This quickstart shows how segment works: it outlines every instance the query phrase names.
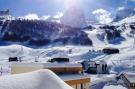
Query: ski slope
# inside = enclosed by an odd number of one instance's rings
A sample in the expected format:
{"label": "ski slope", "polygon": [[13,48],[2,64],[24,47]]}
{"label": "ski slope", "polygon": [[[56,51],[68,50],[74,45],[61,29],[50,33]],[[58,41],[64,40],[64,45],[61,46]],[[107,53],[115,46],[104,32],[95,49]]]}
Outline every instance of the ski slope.
{"label": "ski slope", "polygon": [[[99,31],[102,29],[95,29],[91,31],[89,30],[84,31],[87,33],[89,38],[91,39],[93,43],[93,47],[95,50],[102,49],[106,47],[112,47],[119,48],[119,49],[127,51],[128,50],[132,48],[133,46],[134,41],[133,37],[130,37],[126,35],[130,33],[129,32],[132,30],[128,29],[121,33],[121,34],[124,39],[123,41],[120,41],[120,43],[109,44],[106,40],[103,40],[103,41],[98,38],[97,35],[100,34],[104,34],[104,31]],[[119,38],[115,40],[117,40],[118,41],[122,39],[120,38]]]}
{"label": "ski slope", "polygon": [[104,47],[106,46],[106,43],[105,42],[98,39],[97,36],[98,31],[99,30],[95,29],[91,31],[89,30],[90,31],[85,31],[88,35],[88,37],[92,40],[93,44],[94,47],[96,48],[99,47],[97,48]]}

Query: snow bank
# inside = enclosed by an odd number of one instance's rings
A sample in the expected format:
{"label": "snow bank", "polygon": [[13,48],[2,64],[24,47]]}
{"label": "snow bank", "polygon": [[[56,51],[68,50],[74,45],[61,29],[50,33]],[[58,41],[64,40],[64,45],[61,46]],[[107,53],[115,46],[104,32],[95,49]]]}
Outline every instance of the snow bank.
{"label": "snow bank", "polygon": [[28,73],[20,74],[12,75],[8,76],[0,77],[0,89],[73,89],[69,86],[56,75],[51,71],[46,69],[42,70],[40,70]]}
{"label": "snow bank", "polygon": [[108,85],[110,86],[106,86],[102,89],[128,89],[120,85],[116,86],[112,85]]}

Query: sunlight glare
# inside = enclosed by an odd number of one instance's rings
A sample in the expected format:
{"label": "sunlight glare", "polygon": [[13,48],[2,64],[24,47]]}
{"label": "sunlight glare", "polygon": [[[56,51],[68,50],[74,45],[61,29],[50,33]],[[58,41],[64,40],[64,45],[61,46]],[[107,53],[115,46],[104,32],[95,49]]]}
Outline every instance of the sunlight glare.
{"label": "sunlight glare", "polygon": [[57,1],[60,5],[64,5],[66,9],[69,8],[69,7],[77,4],[79,0],[57,0]]}

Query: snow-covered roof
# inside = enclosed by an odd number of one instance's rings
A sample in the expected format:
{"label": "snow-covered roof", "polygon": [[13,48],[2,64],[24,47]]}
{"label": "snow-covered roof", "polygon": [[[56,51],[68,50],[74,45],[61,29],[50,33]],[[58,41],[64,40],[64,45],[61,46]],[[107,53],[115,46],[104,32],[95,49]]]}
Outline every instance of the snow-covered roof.
{"label": "snow-covered roof", "polygon": [[66,67],[82,67],[82,65],[78,63],[22,63],[16,62],[18,63],[12,63],[12,66],[25,67],[30,67],[43,68],[53,68]]}
{"label": "snow-covered roof", "polygon": [[73,74],[69,75],[62,75],[58,76],[63,80],[66,81],[70,80],[74,80],[83,79],[89,78],[91,77],[87,75],[77,74]]}
{"label": "snow-covered roof", "polygon": [[135,73],[131,73],[127,72],[128,73],[121,73],[124,74],[126,78],[131,82],[129,83],[135,83]]}
{"label": "snow-covered roof", "polygon": [[63,81],[56,75],[51,71],[46,69],[44,70],[40,70],[28,73],[20,74],[12,75],[1,77],[0,78],[0,89],[74,89],[72,88]]}

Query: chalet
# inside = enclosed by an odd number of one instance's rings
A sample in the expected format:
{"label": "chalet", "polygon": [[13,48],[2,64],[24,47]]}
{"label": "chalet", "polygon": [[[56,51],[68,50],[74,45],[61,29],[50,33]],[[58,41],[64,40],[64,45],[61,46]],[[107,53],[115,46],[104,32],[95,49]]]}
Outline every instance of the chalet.
{"label": "chalet", "polygon": [[78,74],[82,73],[83,69],[81,64],[73,63],[23,63],[17,62],[19,63],[12,63],[11,69],[11,73],[13,74],[17,74],[22,73],[29,72],[41,69],[49,69],[53,71],[54,73],[59,74]]}
{"label": "chalet", "polygon": [[9,57],[9,62],[17,62],[18,60],[18,58],[16,57]]}
{"label": "chalet", "polygon": [[82,64],[86,72],[92,74],[104,74],[108,73],[108,68],[106,62],[102,61],[84,61]]}
{"label": "chalet", "polygon": [[54,62],[56,63],[12,63],[11,68],[11,72],[12,74],[16,74],[30,72],[41,69],[49,69],[55,73],[64,81],[75,89],[89,89],[90,78],[87,76],[85,76],[82,74],[83,70],[82,65],[77,63],[68,63],[70,62],[64,63],[60,63]]}
{"label": "chalet", "polygon": [[107,47],[108,48],[104,48],[102,51],[103,53],[108,54],[114,54],[119,53],[119,49],[115,48]]}
{"label": "chalet", "polygon": [[69,62],[69,58],[54,58],[50,60],[47,61],[50,62]]}
{"label": "chalet", "polygon": [[58,76],[63,80],[67,83],[67,84],[71,86],[75,89],[89,89],[90,78],[87,76],[80,75],[74,74],[72,75],[64,75]]}
{"label": "chalet", "polygon": [[135,89],[135,73],[122,73],[119,75],[119,79],[123,80],[125,84],[130,88],[128,89]]}

